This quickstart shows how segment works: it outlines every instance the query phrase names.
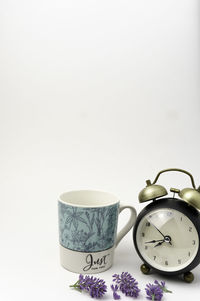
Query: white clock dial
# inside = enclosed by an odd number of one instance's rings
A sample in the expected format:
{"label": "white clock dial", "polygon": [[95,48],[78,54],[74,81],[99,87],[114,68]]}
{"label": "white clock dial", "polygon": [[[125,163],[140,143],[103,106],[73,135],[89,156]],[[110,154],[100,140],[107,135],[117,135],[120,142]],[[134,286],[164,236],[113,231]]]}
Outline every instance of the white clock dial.
{"label": "white clock dial", "polygon": [[156,269],[168,272],[178,271],[188,266],[194,259],[198,251],[199,245],[199,239],[197,231],[191,220],[181,212],[174,209],[169,209],[165,208],[155,210],[143,217],[140,222],[137,230],[136,239],[138,249],[144,260]]}

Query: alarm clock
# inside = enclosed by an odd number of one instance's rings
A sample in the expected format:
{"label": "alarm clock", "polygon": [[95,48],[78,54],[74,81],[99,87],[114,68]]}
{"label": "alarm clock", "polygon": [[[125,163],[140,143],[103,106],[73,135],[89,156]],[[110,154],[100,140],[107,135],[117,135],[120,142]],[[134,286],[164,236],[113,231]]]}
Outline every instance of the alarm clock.
{"label": "alarm clock", "polygon": [[[199,211],[200,207],[200,187],[196,188],[192,175],[188,172],[182,169],[174,168],[170,168],[160,171],[153,182],[149,180],[146,181],[147,186],[139,193],[139,202],[143,203],[150,200],[153,201],[143,209],[138,216],[133,231],[133,239],[136,250],[143,262],[141,270],[144,274],[148,274],[151,269],[159,273],[167,275],[178,275],[183,274],[183,279],[187,282],[193,282],[194,276],[191,270],[195,268],[200,262],[200,215]],[[173,193],[173,197],[164,197],[168,194],[166,189],[162,186],[155,183],[163,172],[175,171],[187,174],[190,178],[192,183],[192,188],[185,188],[181,190],[174,188],[169,189]],[[175,198],[176,193],[181,198]]]}

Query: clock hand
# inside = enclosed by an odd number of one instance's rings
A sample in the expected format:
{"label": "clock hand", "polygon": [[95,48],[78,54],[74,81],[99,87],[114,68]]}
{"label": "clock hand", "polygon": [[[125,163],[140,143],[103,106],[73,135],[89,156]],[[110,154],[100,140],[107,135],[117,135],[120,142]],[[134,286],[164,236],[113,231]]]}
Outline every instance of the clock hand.
{"label": "clock hand", "polygon": [[152,224],[160,234],[164,237],[166,236],[153,224]]}
{"label": "clock hand", "polygon": [[171,237],[167,235],[164,237],[164,241],[170,244],[171,245],[172,245],[171,241]]}
{"label": "clock hand", "polygon": [[163,244],[164,242],[164,240],[160,242],[154,246],[154,248]]}
{"label": "clock hand", "polygon": [[154,240],[145,242],[146,243],[153,243],[162,241],[164,240]]}
{"label": "clock hand", "polygon": [[163,244],[163,242],[170,243],[170,245],[172,245],[171,240],[172,239],[168,236],[165,236],[163,240],[156,240],[159,241],[154,247],[155,247],[159,246]]}
{"label": "clock hand", "polygon": [[161,243],[156,245],[157,246],[153,246],[155,247],[162,244],[163,242],[167,242],[171,245],[172,245],[171,240],[171,239],[168,235],[164,235],[153,223],[151,223],[155,228],[163,237],[164,238],[162,242]]}

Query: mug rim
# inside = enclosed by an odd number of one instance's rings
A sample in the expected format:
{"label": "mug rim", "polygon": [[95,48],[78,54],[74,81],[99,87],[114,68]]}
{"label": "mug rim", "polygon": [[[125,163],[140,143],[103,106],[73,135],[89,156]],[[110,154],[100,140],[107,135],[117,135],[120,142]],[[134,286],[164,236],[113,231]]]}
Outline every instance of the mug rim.
{"label": "mug rim", "polygon": [[[94,190],[83,189],[79,190],[75,190],[67,191],[63,193],[59,196],[58,201],[62,203],[73,207],[88,208],[95,208],[106,207],[117,204],[120,202],[119,198],[113,194],[109,192],[98,190]],[[81,194],[85,194],[84,198],[89,198],[89,196],[94,198],[96,194],[96,199],[94,202],[88,203],[84,203],[84,200],[77,202],[79,201],[76,201],[72,200],[72,195],[75,196],[76,194],[77,198],[79,194],[81,199]],[[69,197],[69,199],[71,194],[71,201],[69,200],[64,200],[64,197]],[[106,197],[103,201],[102,197]],[[97,197],[99,194],[99,198]],[[89,200],[86,201],[89,202]],[[85,195],[87,194],[88,196]],[[100,197],[101,194],[101,199]]]}

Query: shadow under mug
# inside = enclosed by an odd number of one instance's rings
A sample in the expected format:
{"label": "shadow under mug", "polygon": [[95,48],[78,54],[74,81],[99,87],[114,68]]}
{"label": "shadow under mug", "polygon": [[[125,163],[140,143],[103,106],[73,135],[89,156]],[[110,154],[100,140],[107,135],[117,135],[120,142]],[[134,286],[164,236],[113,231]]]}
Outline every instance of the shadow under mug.
{"label": "shadow under mug", "polygon": [[[70,271],[78,273],[97,273],[102,272],[108,269],[112,266],[115,247],[134,225],[137,216],[135,208],[131,206],[121,204],[118,198],[110,193],[90,190],[81,190],[79,191],[72,191],[64,193],[60,196],[58,201],[59,223],[60,260],[63,267]],[[120,232],[117,235],[118,216],[121,211],[127,208],[131,211],[130,218]]]}

